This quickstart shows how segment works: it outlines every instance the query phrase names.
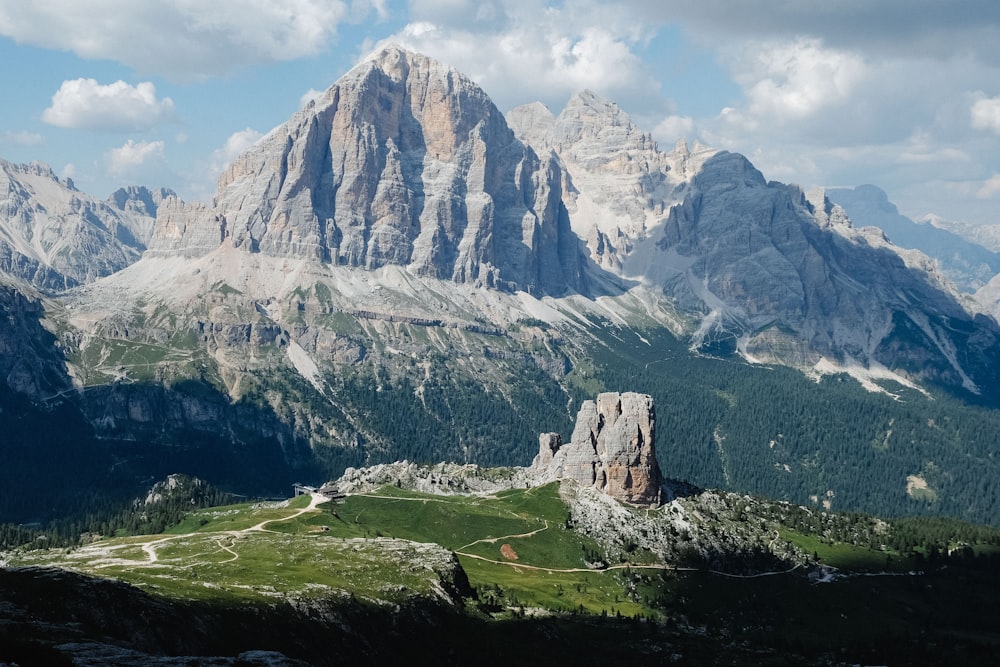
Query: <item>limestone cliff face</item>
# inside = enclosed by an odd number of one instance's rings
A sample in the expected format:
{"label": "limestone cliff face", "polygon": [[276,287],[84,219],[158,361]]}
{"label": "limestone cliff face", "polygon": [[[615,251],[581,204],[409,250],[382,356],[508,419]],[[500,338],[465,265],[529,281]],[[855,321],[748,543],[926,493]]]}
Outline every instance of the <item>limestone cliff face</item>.
{"label": "limestone cliff face", "polygon": [[561,172],[553,159],[541,158],[517,139],[487,95],[463,75],[426,57],[389,46],[353,69],[322,95],[236,160],[220,178],[216,204],[209,209],[172,211],[159,224],[154,251],[199,254],[224,242],[254,252],[374,269],[387,265],[403,265],[414,273],[473,285],[556,294],[580,288],[581,256],[562,201]]}
{"label": "limestone cliff face", "polygon": [[584,486],[591,486],[621,501],[639,504],[659,504],[661,497],[662,479],[655,455],[655,413],[652,396],[631,392],[609,392],[599,394],[596,401],[584,401],[580,408],[570,444],[562,445],[559,434],[547,433],[540,436],[539,453],[531,467],[547,479],[571,479]]}

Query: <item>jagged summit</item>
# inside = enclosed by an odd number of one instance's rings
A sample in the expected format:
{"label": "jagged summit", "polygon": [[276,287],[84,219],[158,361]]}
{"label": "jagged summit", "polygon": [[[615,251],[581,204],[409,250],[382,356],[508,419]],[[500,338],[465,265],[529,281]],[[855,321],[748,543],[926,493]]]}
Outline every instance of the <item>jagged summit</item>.
{"label": "jagged summit", "polygon": [[582,259],[561,200],[561,175],[558,165],[518,141],[489,97],[463,74],[432,59],[391,45],[381,49],[347,73],[323,95],[238,158],[220,178],[215,205],[182,218],[172,216],[161,221],[152,248],[159,254],[201,255],[225,243],[252,252],[372,269],[388,265],[404,266],[414,274],[488,287],[555,294],[582,288]]}

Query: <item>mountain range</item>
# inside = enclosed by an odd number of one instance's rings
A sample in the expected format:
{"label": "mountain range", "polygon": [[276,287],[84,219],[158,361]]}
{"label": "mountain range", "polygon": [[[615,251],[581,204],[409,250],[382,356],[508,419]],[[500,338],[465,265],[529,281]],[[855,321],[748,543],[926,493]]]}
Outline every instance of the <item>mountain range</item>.
{"label": "mountain range", "polygon": [[[955,288],[957,269],[889,241],[895,233],[854,224],[850,196],[768,181],[744,156],[680,142],[666,153],[614,103],[587,91],[575,95],[557,116],[538,103],[502,114],[483,90],[456,69],[392,45],[373,54],[235,160],[222,175],[212,203],[185,203],[167,189],[125,188],[102,203],[43,166],[1,164],[0,266],[3,273],[0,332],[5,399],[11,404],[0,417],[71,410],[95,448],[94,479],[124,460],[134,476],[189,460],[237,485],[286,484],[292,474],[328,475],[349,465],[408,457],[526,464],[541,424],[566,430],[580,398],[598,389],[624,390],[631,373],[682,388],[680,372],[722,360],[751,382],[790,366],[821,395],[848,374],[861,382],[852,401],[870,391],[887,398],[856,448],[892,439],[897,401],[925,401],[934,396],[996,406],[1000,363],[1000,327],[988,309]],[[958,438],[955,423],[920,425],[920,443],[891,450],[899,466],[932,485],[996,470],[989,439],[995,416],[956,404],[987,435],[965,444],[954,462],[926,454],[942,438]],[[758,459],[762,469],[802,473],[782,494],[797,500],[834,491],[816,470],[835,465],[829,454],[798,451],[780,462]],[[706,408],[688,446],[692,455],[707,445],[729,484],[742,485],[723,442],[737,438]],[[986,283],[996,257],[985,250],[964,268],[963,289]],[[806,420],[770,405],[765,445]],[[728,397],[730,409],[751,410],[749,394],[731,393],[703,375],[687,382]],[[906,473],[883,493],[904,496]],[[857,496],[848,506],[879,501]]]}

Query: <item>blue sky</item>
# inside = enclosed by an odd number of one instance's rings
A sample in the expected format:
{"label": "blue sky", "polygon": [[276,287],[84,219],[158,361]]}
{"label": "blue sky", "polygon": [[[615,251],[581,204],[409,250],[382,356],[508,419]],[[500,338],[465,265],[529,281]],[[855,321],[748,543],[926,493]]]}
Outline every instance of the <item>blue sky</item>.
{"label": "blue sky", "polygon": [[743,153],[769,178],[809,186],[874,183],[884,188],[903,213],[918,219],[927,213],[978,223],[1000,223],[1000,4],[993,0],[843,0],[821,4],[812,0],[562,0],[408,0],[156,0],[0,0],[0,85],[5,92],[0,111],[0,157],[15,162],[42,160],[86,191],[102,197],[126,183],[172,187],[188,200],[211,198],[217,172],[245,146],[289,117],[312,92],[325,89],[382,41],[394,41],[451,64],[477,81],[503,110],[539,99],[557,113],[573,92],[587,88],[616,101],[667,149],[681,138]]}

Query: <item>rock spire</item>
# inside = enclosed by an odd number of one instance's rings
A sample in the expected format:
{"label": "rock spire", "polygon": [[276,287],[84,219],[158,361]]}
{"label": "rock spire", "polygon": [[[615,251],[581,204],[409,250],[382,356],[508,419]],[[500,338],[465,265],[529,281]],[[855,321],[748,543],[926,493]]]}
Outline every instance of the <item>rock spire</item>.
{"label": "rock spire", "polygon": [[623,502],[642,504],[658,504],[661,499],[662,478],[655,456],[655,412],[652,396],[631,392],[608,392],[599,394],[596,401],[586,400],[581,405],[570,443],[564,445],[558,433],[545,433],[540,436],[539,453],[531,466],[548,479],[571,479],[585,486],[591,486]]}

